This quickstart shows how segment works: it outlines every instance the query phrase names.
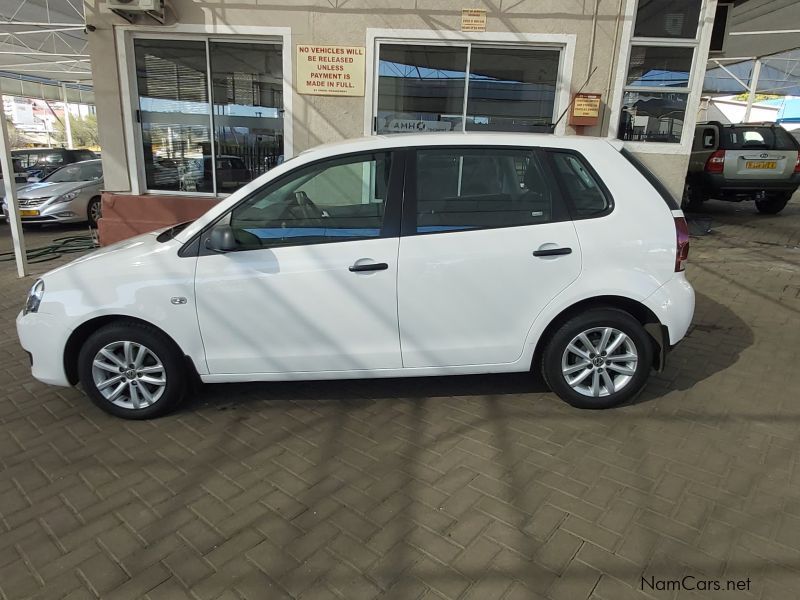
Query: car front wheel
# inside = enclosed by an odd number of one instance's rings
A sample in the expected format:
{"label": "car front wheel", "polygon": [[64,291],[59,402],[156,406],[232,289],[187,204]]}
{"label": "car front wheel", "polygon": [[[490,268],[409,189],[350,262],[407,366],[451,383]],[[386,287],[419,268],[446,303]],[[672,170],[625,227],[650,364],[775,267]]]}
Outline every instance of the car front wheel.
{"label": "car front wheel", "polygon": [[614,406],[634,398],[645,387],[651,367],[653,351],[651,339],[640,322],[624,311],[610,308],[589,310],[570,319],[557,330],[545,348],[542,360],[542,372],[545,380],[553,392],[573,406],[580,408],[602,409]]}
{"label": "car front wheel", "polygon": [[89,202],[87,206],[87,219],[89,224],[92,228],[96,228],[98,220],[101,218],[101,197],[93,197]]}
{"label": "car front wheel", "polygon": [[174,408],[181,399],[185,388],[186,373],[180,354],[174,343],[156,329],[141,323],[131,321],[110,324],[101,328],[91,335],[83,345],[78,358],[79,377],[85,391],[97,406],[113,415],[129,419],[145,419],[158,416]]}

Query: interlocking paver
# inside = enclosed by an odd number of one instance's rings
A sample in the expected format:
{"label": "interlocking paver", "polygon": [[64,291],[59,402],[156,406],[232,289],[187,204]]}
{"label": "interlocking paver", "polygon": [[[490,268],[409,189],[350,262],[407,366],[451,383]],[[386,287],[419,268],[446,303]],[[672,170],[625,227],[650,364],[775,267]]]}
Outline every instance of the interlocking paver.
{"label": "interlocking paver", "polygon": [[[602,413],[575,411],[545,392],[541,382],[524,375],[405,380],[254,384],[201,387],[177,413],[152,422],[124,422],[101,413],[77,390],[52,388],[31,380],[27,360],[16,342],[13,320],[31,280],[19,281],[10,263],[0,263],[0,505],[0,597],[11,598],[265,598],[385,598],[621,600],[671,598],[671,593],[642,591],[641,576],[704,576],[753,580],[749,593],[682,597],[785,599],[796,596],[800,585],[800,488],[798,416],[800,340],[800,201],[796,198],[779,217],[756,216],[748,205],[708,204],[714,233],[693,240],[689,274],[698,294],[693,330],[634,404]],[[63,228],[30,233],[34,245],[64,234]],[[0,250],[9,246],[8,229],[0,229]],[[32,266],[40,272],[59,262]]]}

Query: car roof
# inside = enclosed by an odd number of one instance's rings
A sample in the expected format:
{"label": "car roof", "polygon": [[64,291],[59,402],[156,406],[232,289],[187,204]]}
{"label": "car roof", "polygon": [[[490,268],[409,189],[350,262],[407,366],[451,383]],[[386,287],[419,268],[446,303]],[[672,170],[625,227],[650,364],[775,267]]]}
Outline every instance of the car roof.
{"label": "car roof", "polygon": [[584,136],[561,136],[549,134],[492,132],[427,132],[422,133],[375,135],[324,144],[302,152],[297,156],[305,158],[332,156],[354,152],[402,148],[442,146],[526,146],[558,148],[579,150],[591,147],[611,146],[618,150],[622,149],[622,142],[616,139]]}

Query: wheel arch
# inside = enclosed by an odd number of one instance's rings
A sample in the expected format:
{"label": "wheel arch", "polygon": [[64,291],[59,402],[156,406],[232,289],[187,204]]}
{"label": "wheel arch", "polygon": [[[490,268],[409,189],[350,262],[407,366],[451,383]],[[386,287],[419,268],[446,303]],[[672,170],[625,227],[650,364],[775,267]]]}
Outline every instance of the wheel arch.
{"label": "wheel arch", "polygon": [[163,329],[152,323],[136,317],[119,314],[98,316],[86,321],[74,329],[70,334],[65,345],[63,360],[64,371],[70,384],[75,385],[79,382],[78,357],[82,346],[93,332],[109,324],[119,322],[134,322],[152,328],[169,340],[184,358],[190,378],[196,382],[200,379],[192,358],[183,352],[179,344]]}
{"label": "wheel arch", "polygon": [[584,311],[599,308],[614,308],[625,311],[639,321],[653,341],[653,367],[658,371],[662,370],[666,357],[666,351],[669,347],[669,336],[667,327],[663,325],[654,312],[641,302],[628,297],[616,295],[603,295],[580,300],[565,308],[550,321],[538,338],[533,354],[531,365],[532,370],[537,369],[541,362],[544,349],[547,343],[558,328],[574,316]]}

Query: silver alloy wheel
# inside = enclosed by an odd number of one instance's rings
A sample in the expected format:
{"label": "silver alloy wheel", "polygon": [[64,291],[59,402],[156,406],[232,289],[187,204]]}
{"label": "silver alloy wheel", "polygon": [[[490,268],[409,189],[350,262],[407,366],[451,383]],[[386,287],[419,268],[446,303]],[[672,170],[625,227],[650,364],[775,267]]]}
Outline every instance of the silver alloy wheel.
{"label": "silver alloy wheel", "polygon": [[636,347],[632,339],[621,331],[612,327],[596,327],[582,332],[573,338],[562,354],[562,373],[568,385],[582,395],[593,397],[607,396],[621,390],[629,384],[635,373],[638,362],[638,355]]}
{"label": "silver alloy wheel", "polygon": [[106,399],[117,406],[127,409],[139,409],[148,407],[160,399],[166,389],[166,370],[158,356],[151,350],[140,343],[129,341],[116,341],[108,344],[98,351],[93,360],[92,375],[95,386]]}
{"label": "silver alloy wheel", "polygon": [[89,205],[89,215],[90,219],[93,223],[97,223],[97,222],[101,217],[101,202],[95,202],[91,201]]}

